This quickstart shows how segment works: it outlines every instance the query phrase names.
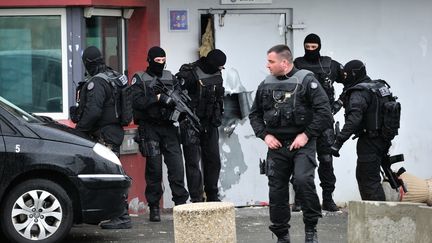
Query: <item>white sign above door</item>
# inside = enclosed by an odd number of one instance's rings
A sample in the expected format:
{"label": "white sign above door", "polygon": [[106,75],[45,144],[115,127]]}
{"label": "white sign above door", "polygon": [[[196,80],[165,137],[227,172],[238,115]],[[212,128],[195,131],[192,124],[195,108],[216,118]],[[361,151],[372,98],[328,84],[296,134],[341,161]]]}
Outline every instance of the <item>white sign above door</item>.
{"label": "white sign above door", "polygon": [[221,4],[228,4],[232,5],[239,4],[271,4],[272,2],[272,0],[221,0]]}

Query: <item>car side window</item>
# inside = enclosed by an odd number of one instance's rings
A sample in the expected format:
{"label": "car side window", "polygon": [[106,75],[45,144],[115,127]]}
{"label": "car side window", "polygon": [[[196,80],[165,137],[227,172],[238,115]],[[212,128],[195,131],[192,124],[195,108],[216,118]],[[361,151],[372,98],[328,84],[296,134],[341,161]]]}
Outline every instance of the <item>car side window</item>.
{"label": "car side window", "polygon": [[3,135],[16,135],[17,133],[14,129],[1,118],[0,119],[0,134]]}

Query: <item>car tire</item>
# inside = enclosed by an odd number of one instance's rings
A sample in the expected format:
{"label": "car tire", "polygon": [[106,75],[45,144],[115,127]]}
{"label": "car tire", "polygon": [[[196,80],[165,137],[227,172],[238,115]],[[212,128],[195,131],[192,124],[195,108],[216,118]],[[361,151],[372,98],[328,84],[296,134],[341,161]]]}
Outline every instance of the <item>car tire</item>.
{"label": "car tire", "polygon": [[43,179],[33,179],[21,183],[12,189],[5,198],[2,205],[1,225],[2,230],[8,239],[14,242],[31,243],[49,243],[60,242],[69,232],[72,226],[73,220],[73,213],[72,202],[64,189],[56,183],[52,181]]}

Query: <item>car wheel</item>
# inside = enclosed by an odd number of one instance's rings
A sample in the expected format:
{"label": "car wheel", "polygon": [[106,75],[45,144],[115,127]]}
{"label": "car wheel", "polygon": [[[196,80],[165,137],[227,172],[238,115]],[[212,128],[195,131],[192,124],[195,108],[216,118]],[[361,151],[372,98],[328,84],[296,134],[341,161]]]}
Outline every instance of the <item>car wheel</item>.
{"label": "car wheel", "polygon": [[42,179],[32,179],[24,182],[13,188],[11,192],[7,195],[2,207],[3,211],[1,215],[2,229],[7,238],[16,242],[41,242],[45,243],[58,242],[69,233],[73,222],[73,214],[72,203],[69,197],[63,188],[57,184],[51,181]]}

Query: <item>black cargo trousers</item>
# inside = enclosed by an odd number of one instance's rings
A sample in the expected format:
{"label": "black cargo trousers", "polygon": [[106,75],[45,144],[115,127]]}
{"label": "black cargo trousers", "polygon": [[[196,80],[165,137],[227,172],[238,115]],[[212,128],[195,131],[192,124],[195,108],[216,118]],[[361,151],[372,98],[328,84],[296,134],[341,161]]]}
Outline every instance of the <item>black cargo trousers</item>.
{"label": "black cargo trousers", "polygon": [[154,124],[146,122],[147,123],[140,123],[139,128],[140,137],[142,140],[140,146],[146,145],[145,152],[141,147],[141,151],[146,158],[146,166],[145,173],[146,185],[145,194],[149,207],[158,206],[163,193],[162,182],[162,159],[167,167],[169,185],[172,192],[172,199],[175,205],[185,204],[190,195],[185,188],[184,177],[184,171],[182,154],[178,134],[178,128],[169,123],[161,124]]}
{"label": "black cargo trousers", "polygon": [[322,189],[323,200],[332,200],[332,194],[335,189],[336,178],[334,173],[333,162],[333,158],[331,154],[330,148],[334,142],[335,138],[333,129],[332,127],[323,131],[323,132],[317,139],[316,145],[317,147],[317,155],[319,163],[318,168],[318,173],[320,181],[320,185]]}
{"label": "black cargo trousers", "polygon": [[[200,143],[198,144],[183,144],[183,149],[185,160],[186,174],[188,186],[192,202],[199,202],[203,200],[203,184],[204,186],[204,192],[206,193],[207,201],[215,201],[219,200],[218,189],[218,184],[221,168],[221,163],[219,149],[219,133],[217,127],[209,126],[202,132],[201,132],[199,137]],[[201,175],[200,161],[203,172]]]}
{"label": "black cargo trousers", "polygon": [[387,155],[391,142],[385,140],[381,137],[370,137],[366,134],[362,134],[359,138],[357,142],[357,152],[358,160],[357,158],[356,177],[360,193],[362,200],[381,201],[385,201],[385,195],[382,187],[381,180],[380,168],[382,159]]}
{"label": "black cargo trousers", "polygon": [[276,236],[280,237],[286,234],[290,226],[289,222],[291,215],[289,204],[289,182],[292,175],[296,183],[297,194],[302,200],[303,219],[306,228],[316,226],[321,215],[321,208],[316,190],[314,181],[315,173],[315,169],[317,165],[315,158],[316,150],[316,139],[311,138],[305,146],[297,150],[289,151],[290,143],[284,143],[283,147],[275,150],[269,149],[267,155],[267,170],[269,193],[270,219],[272,223],[269,228]]}
{"label": "black cargo trousers", "polygon": [[[335,189],[336,177],[334,173],[333,158],[331,154],[330,149],[334,141],[335,137],[333,128],[332,127],[323,131],[316,141],[317,155],[319,163],[318,168],[318,173],[320,181],[320,185],[322,189],[323,201],[328,200],[332,200],[332,194]],[[301,197],[297,193],[295,182],[293,177],[291,181],[293,185],[296,193],[295,198],[295,205],[301,205]]]}

